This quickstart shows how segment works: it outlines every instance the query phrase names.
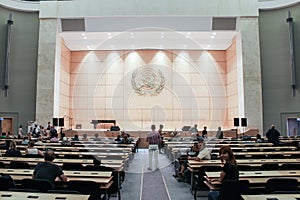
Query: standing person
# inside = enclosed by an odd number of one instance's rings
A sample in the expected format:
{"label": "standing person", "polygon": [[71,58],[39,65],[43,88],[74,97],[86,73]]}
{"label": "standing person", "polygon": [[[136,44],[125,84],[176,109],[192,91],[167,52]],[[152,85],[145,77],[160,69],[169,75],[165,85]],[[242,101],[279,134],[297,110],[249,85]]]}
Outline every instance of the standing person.
{"label": "standing person", "polygon": [[163,132],[163,127],[164,127],[161,123],[159,126],[158,132],[160,136],[159,149],[159,153],[162,154],[163,153],[162,150],[164,146],[163,137],[164,133]]}
{"label": "standing person", "polygon": [[[235,158],[233,152],[229,146],[221,146],[219,152],[219,156],[220,156],[223,167],[223,168],[220,174],[220,177],[216,179],[209,179],[210,182],[221,182],[221,183],[226,180],[239,180],[239,172]],[[208,195],[208,200],[218,200],[219,198],[219,191],[210,191]]]}
{"label": "standing person", "polygon": [[198,126],[196,123],[193,128],[192,126],[189,131],[191,133],[191,137],[194,138],[196,138],[198,133],[197,125]]}
{"label": "standing person", "polygon": [[278,132],[275,128],[275,125],[271,125],[271,128],[267,131],[266,136],[268,138],[268,142],[273,143],[275,145],[279,145],[279,137],[280,135],[279,130]]}
{"label": "standing person", "polygon": [[202,137],[207,139],[207,127],[205,125],[204,128],[202,131]]}
{"label": "standing person", "polygon": [[23,138],[24,134],[23,127],[24,126],[20,125],[18,131],[18,138]]}
{"label": "standing person", "polygon": [[222,132],[221,127],[218,127],[218,130],[216,136],[217,139],[223,139],[223,130]]}
{"label": "standing person", "polygon": [[152,160],[153,154],[154,152],[155,166],[155,170],[158,170],[158,145],[160,141],[160,137],[159,133],[155,130],[156,128],[156,126],[154,125],[151,126],[151,131],[148,133],[146,141],[149,143],[149,150],[148,148],[149,156],[149,165],[148,170],[152,170]]}
{"label": "standing person", "polygon": [[55,186],[55,180],[58,176],[59,177],[61,181],[65,182],[67,181],[67,177],[64,174],[61,168],[57,165],[53,163],[54,158],[55,160],[55,155],[53,150],[48,150],[45,152],[44,161],[46,162],[40,163],[35,167],[33,174],[33,179],[41,179],[48,180],[52,183],[53,189]]}

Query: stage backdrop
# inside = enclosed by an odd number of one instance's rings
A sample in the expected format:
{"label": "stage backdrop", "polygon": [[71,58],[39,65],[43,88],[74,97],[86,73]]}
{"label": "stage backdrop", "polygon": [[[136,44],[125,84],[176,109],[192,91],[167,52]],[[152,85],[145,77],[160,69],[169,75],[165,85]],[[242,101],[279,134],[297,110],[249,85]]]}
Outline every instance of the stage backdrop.
{"label": "stage backdrop", "polygon": [[181,50],[142,50],[128,51],[124,50],[112,51],[90,51],[70,52],[62,41],[59,93],[59,114],[66,117],[66,125],[70,120],[73,129],[77,123],[84,129],[93,129],[93,124],[89,123],[95,119],[115,119],[122,130],[148,130],[151,124],[164,124],[167,129],[180,129],[185,125],[192,125],[196,123],[201,129],[205,124],[210,129],[215,129],[219,126],[226,128],[232,127],[234,117],[238,116],[238,101],[236,55],[235,40],[232,45],[225,51]]}

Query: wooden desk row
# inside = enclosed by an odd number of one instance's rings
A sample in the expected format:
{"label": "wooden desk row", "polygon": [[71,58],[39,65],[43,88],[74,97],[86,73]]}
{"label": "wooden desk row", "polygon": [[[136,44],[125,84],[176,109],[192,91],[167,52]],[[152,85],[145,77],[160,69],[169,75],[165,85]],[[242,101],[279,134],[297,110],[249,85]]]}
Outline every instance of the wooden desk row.
{"label": "wooden desk row", "polygon": [[300,194],[269,194],[267,195],[242,195],[242,198],[245,200],[299,200],[300,198]]}
{"label": "wooden desk row", "polygon": [[0,199],[11,200],[30,199],[34,199],[53,200],[88,200],[89,196],[90,195],[74,194],[68,194],[42,193],[36,193],[22,192],[4,191],[0,191]]}
{"label": "wooden desk row", "polygon": [[[11,161],[15,161],[26,162],[30,165],[36,166],[39,162],[44,162],[44,159],[42,158],[35,158],[17,157],[0,157],[0,161],[6,163],[4,164],[9,165]],[[60,166],[64,165],[62,164],[65,163],[80,163],[84,166],[89,165],[93,165],[93,160],[91,159],[63,159],[57,158],[59,159],[55,159],[54,162],[55,163]],[[111,167],[119,171],[123,170],[124,164],[123,160],[111,160],[101,159],[101,165]]]}

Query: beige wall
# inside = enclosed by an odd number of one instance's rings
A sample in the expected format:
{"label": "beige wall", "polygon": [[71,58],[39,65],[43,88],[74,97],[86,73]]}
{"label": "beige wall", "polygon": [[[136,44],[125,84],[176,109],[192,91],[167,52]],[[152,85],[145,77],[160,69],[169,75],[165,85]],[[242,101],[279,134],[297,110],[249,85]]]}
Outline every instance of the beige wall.
{"label": "beige wall", "polygon": [[236,39],[234,39],[231,46],[227,49],[226,53],[227,67],[227,74],[226,72],[227,80],[227,106],[228,110],[227,117],[228,127],[232,126],[233,128],[233,119],[237,117],[239,117],[238,96],[238,78],[237,65],[236,60],[237,62],[236,47]]}
{"label": "beige wall", "polygon": [[[70,59],[70,93],[66,92],[68,88],[67,80],[69,79],[68,70],[68,62],[69,52],[62,44],[62,54],[66,54],[62,60],[62,66],[67,69],[61,70],[61,77],[66,80],[61,80],[61,104],[60,109],[67,113],[67,100],[68,94],[70,94],[70,115],[74,120],[74,124],[81,124],[83,129],[89,129],[94,127],[90,123],[92,119],[115,119],[120,127],[127,130],[148,130],[152,123],[158,124],[160,123],[164,124],[166,129],[181,129],[183,125],[192,125],[196,123],[201,127],[205,125],[211,130],[215,130],[219,126],[226,128],[230,128],[228,121],[228,114],[227,103],[230,111],[234,111],[236,105],[228,104],[227,96],[230,101],[237,96],[237,91],[232,91],[235,89],[234,78],[228,82],[227,79],[234,75],[234,68],[236,65],[234,62],[234,48],[230,48],[230,51],[188,51],[162,50],[112,51],[97,51],[71,52]],[[160,69],[165,79],[165,87],[158,95],[150,96],[142,96],[136,93],[131,84],[132,75],[135,69],[144,67],[149,66]],[[230,95],[227,95],[227,90],[230,90]],[[227,65],[227,58],[230,62]],[[230,69],[228,74],[227,66]]]}
{"label": "beige wall", "polygon": [[61,50],[60,69],[60,79],[59,83],[60,87],[59,94],[59,115],[60,117],[64,117],[65,123],[65,128],[72,128],[69,125],[70,107],[70,71],[71,53],[67,47],[65,45],[63,41],[62,40],[61,46]]}

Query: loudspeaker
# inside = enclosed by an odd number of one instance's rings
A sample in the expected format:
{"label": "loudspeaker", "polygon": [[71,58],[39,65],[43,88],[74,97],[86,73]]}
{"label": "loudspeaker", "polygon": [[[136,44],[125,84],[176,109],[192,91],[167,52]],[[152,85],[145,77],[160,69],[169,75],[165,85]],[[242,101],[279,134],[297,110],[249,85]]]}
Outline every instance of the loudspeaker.
{"label": "loudspeaker", "polygon": [[241,118],[241,126],[243,127],[247,127],[247,118]]}
{"label": "loudspeaker", "polygon": [[110,131],[120,131],[120,130],[119,126],[111,126],[110,129]]}
{"label": "loudspeaker", "polygon": [[59,126],[63,127],[64,125],[64,118],[59,118]]}
{"label": "loudspeaker", "polygon": [[237,127],[239,126],[239,118],[234,118],[234,126]]}
{"label": "loudspeaker", "polygon": [[58,118],[53,118],[52,122],[53,126],[58,126]]}

